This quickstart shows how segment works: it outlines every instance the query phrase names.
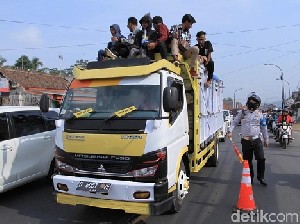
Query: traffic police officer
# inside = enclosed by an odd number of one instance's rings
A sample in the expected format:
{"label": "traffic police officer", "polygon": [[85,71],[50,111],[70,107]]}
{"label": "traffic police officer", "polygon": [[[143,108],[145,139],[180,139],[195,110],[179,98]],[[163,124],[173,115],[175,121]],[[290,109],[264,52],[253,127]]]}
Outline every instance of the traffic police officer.
{"label": "traffic police officer", "polygon": [[250,169],[251,179],[251,183],[253,183],[254,174],[252,161],[253,157],[253,152],[257,163],[257,179],[262,185],[266,186],[267,184],[264,178],[265,166],[265,160],[263,146],[268,147],[268,142],[269,136],[268,136],[266,120],[261,112],[257,110],[259,108],[261,101],[260,97],[253,92],[249,96],[246,105],[248,110],[241,110],[237,115],[234,120],[232,125],[229,129],[227,136],[228,138],[232,138],[232,131],[241,121],[241,140],[243,156],[243,159],[248,161]]}

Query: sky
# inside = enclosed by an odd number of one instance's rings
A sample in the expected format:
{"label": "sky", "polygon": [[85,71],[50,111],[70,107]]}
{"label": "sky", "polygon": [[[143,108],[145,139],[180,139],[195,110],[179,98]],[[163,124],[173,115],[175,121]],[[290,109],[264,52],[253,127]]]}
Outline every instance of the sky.
{"label": "sky", "polygon": [[[138,20],[145,14],[150,12],[152,16],[161,16],[168,27],[181,23],[182,16],[187,13],[191,14],[196,20],[191,30],[192,36],[192,44],[196,44],[196,33],[202,30],[207,33],[207,39],[212,42],[214,50],[212,57],[215,63],[215,74],[224,81],[224,98],[231,97],[244,104],[250,92],[255,92],[262,98],[262,104],[281,101],[282,91],[284,85],[285,97],[300,87],[300,0],[188,0],[155,0],[149,1],[141,0],[115,1],[93,0],[32,0],[28,1],[16,0],[1,0],[0,31],[0,55],[8,61],[3,65],[13,65],[21,55],[27,55],[31,59],[37,56],[45,67],[63,69],[68,68],[80,59],[91,61],[96,60],[98,50],[105,48],[110,39],[109,25],[116,23],[120,25],[122,34],[126,36],[130,33],[127,28],[127,19],[134,15]],[[278,80],[282,73],[284,81]]]}

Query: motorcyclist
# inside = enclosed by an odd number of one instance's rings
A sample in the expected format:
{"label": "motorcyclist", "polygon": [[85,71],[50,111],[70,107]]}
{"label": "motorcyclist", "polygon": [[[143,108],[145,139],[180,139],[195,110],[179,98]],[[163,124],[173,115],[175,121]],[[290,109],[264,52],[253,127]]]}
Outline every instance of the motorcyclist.
{"label": "motorcyclist", "polygon": [[267,112],[267,127],[271,132],[272,130],[272,126],[273,118],[272,113],[269,109]]}
{"label": "motorcyclist", "polygon": [[293,120],[291,116],[290,117],[289,112],[287,108],[285,108],[282,110],[282,114],[279,115],[276,123],[278,128],[276,134],[276,142],[280,141],[279,140],[279,134],[281,130],[281,126],[283,122],[286,122],[287,125],[291,125],[293,124]]}

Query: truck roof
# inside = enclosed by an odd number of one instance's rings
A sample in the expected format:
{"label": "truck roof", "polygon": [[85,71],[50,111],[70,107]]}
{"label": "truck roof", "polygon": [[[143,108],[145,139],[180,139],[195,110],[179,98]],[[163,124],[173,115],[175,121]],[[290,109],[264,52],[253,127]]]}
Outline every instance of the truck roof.
{"label": "truck roof", "polygon": [[180,75],[181,70],[170,62],[164,59],[151,63],[149,59],[139,58],[134,58],[132,59],[119,59],[107,61],[99,62],[90,62],[87,66],[87,68],[81,68],[77,66],[74,67],[73,72],[75,79],[79,80],[98,79],[116,78],[123,77],[130,77],[148,75],[159,70],[164,69],[168,70],[177,74]]}

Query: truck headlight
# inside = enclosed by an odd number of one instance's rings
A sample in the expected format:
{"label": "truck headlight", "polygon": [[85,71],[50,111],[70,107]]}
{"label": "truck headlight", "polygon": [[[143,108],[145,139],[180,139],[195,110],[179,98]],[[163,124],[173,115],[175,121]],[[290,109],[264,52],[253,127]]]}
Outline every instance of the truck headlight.
{"label": "truck headlight", "polygon": [[139,177],[154,176],[158,167],[158,165],[154,165],[156,166],[141,168],[143,169],[134,170],[133,172],[133,176],[135,177]]}
{"label": "truck headlight", "polygon": [[145,154],[140,157],[138,163],[133,167],[133,171],[131,172],[133,176],[138,178],[145,177],[152,177],[161,178],[166,177],[167,173],[167,150],[168,149],[164,148],[156,151]]}

